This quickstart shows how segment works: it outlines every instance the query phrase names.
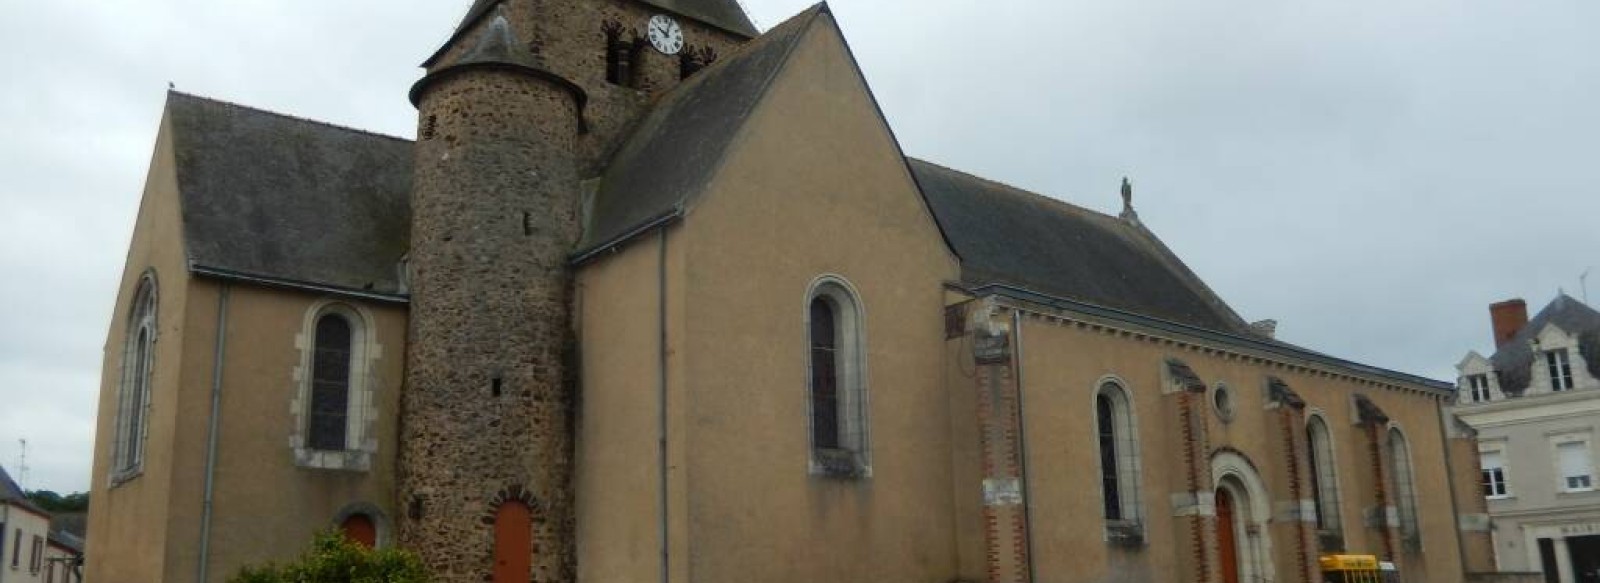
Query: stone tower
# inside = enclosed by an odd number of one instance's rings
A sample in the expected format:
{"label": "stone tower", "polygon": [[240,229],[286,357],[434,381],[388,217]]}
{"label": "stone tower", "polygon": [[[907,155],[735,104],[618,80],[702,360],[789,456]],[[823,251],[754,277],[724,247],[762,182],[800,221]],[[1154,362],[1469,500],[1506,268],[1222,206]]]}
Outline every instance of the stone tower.
{"label": "stone tower", "polygon": [[[646,21],[670,5],[701,56],[734,49],[755,32],[732,0],[477,0],[451,39],[424,65],[429,71],[410,93],[419,115],[411,206],[410,321],[397,482],[400,545],[419,553],[440,581],[572,582],[574,570],[572,491],[575,386],[570,256],[580,236],[580,183],[603,174],[606,159],[647,108],[653,95],[669,89],[693,70],[680,68],[683,58],[649,51],[643,38]],[[682,13],[718,14],[722,25],[708,25]],[[613,58],[626,58],[633,75],[619,79]]]}
{"label": "stone tower", "polygon": [[[578,235],[575,155],[584,91],[549,71],[526,53],[504,16],[495,15],[469,53],[429,73],[411,92],[421,113],[412,194],[410,330],[400,453],[400,543],[422,555],[429,568],[444,581],[485,581],[508,544],[531,554],[530,564],[510,567],[531,570],[534,581],[571,581],[571,371],[570,280],[565,261]],[[501,520],[531,521],[531,540],[506,541]],[[526,519],[501,517],[503,508],[520,504]]]}

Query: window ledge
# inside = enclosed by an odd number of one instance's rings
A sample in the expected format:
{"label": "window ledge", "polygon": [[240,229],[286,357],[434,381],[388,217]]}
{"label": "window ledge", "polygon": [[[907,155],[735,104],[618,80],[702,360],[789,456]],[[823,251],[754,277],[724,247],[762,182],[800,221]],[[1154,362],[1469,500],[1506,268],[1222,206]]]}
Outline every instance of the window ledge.
{"label": "window ledge", "polygon": [[143,472],[142,463],[140,465],[124,470],[113,473],[110,478],[108,489],[115,489],[142,476]]}
{"label": "window ledge", "polygon": [[1491,496],[1486,496],[1485,499],[1491,501],[1496,501],[1515,500],[1517,497],[1511,494],[1505,494],[1507,495]]}
{"label": "window ledge", "polygon": [[1105,533],[1107,543],[1113,546],[1128,548],[1142,547],[1146,544],[1143,525],[1137,521],[1123,520],[1111,520],[1106,522]]}
{"label": "window ledge", "polygon": [[1596,488],[1575,489],[1564,489],[1557,492],[1558,496],[1583,496],[1593,494],[1596,492]]}
{"label": "window ledge", "polygon": [[809,473],[816,476],[850,480],[871,478],[871,468],[865,461],[860,453],[848,450],[838,449],[812,449]]}
{"label": "window ledge", "polygon": [[319,450],[296,447],[295,451],[295,465],[303,468],[361,472],[371,471],[372,453],[364,450]]}

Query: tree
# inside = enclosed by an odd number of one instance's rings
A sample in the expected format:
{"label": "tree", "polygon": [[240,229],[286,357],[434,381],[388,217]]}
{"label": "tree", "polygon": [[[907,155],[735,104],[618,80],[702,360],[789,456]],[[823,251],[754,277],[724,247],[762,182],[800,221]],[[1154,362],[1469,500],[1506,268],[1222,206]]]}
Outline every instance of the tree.
{"label": "tree", "polygon": [[228,583],[426,583],[431,579],[419,558],[410,552],[392,548],[373,550],[351,540],[335,529],[317,533],[306,552],[291,562],[246,568],[230,579]]}
{"label": "tree", "polygon": [[29,501],[50,513],[74,513],[87,511],[88,503],[88,494],[84,492],[73,493],[63,496],[53,491],[47,490],[35,490],[27,492],[27,497]]}

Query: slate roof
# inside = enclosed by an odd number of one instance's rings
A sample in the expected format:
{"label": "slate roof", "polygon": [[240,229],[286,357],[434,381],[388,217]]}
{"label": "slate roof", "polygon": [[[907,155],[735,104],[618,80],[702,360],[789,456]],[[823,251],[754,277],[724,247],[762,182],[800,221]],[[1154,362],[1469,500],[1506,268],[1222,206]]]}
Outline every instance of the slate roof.
{"label": "slate roof", "polygon": [[754,38],[760,34],[737,0],[641,0],[647,4],[704,22],[718,28],[750,38]]}
{"label": "slate roof", "polygon": [[1525,368],[1531,364],[1534,357],[1530,341],[1548,325],[1553,324],[1569,334],[1577,335],[1586,332],[1600,330],[1600,313],[1578,300],[1562,293],[1548,304],[1490,357],[1496,369],[1501,370]]}
{"label": "slate roof", "polygon": [[409,246],[411,145],[409,141],[276,114],[171,91],[166,104],[175,154],[185,244],[192,270],[202,273],[243,276],[284,283],[303,283],[377,295],[402,296],[399,265]]}
{"label": "slate roof", "polygon": [[785,22],[672,90],[656,106],[619,151],[601,180],[590,214],[578,256],[624,237],[652,221],[681,212],[694,196],[699,195],[720,166],[735,136],[788,58],[801,35],[826,7],[818,5]]}
{"label": "slate roof", "polygon": [[[638,0],[648,5],[694,19],[712,26],[748,39],[761,35],[737,0]],[[475,0],[447,41],[423,63],[423,67],[430,67],[469,30],[506,0]]]}
{"label": "slate roof", "polygon": [[35,513],[48,516],[48,513],[33,504],[26,496],[24,491],[2,467],[0,467],[0,502],[25,508]]}
{"label": "slate roof", "polygon": [[962,280],[970,285],[1002,284],[1221,332],[1249,334],[1247,324],[1145,228],[1135,223],[913,158],[910,167],[948,240],[962,261]]}

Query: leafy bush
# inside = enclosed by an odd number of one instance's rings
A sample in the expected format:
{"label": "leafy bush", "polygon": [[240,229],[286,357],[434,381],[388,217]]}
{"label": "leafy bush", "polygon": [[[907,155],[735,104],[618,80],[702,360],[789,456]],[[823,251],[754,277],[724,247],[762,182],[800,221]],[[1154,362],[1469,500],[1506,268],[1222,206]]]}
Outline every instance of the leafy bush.
{"label": "leafy bush", "polygon": [[291,563],[269,564],[258,567],[247,567],[230,579],[228,583],[426,583],[431,579],[419,558],[410,552],[393,548],[373,550],[351,540],[335,529],[317,533],[307,551]]}

